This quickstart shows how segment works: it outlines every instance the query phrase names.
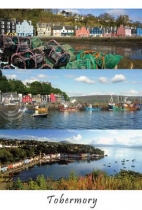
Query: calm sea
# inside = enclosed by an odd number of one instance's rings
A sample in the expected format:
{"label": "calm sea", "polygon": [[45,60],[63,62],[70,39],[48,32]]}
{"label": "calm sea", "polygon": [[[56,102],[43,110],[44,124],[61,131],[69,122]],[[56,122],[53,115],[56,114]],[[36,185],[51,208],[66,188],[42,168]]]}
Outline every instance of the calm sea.
{"label": "calm sea", "polygon": [[62,177],[66,177],[67,178],[71,172],[73,172],[77,175],[83,176],[95,170],[99,169],[106,172],[110,175],[113,175],[117,173],[122,169],[127,170],[131,170],[133,171],[142,173],[142,160],[141,156],[142,152],[142,147],[140,148],[128,148],[108,147],[100,147],[100,149],[105,151],[105,154],[109,155],[97,160],[76,160],[72,163],[60,165],[60,164],[55,163],[51,165],[50,164],[40,165],[36,165],[29,169],[27,169],[21,172],[15,176],[14,180],[16,180],[19,176],[22,181],[27,181],[30,177],[34,179],[39,175],[43,174],[46,177],[51,177],[54,179],[58,179]]}
{"label": "calm sea", "polygon": [[24,113],[22,116],[17,119],[13,119],[15,120],[9,118],[9,120],[4,119],[0,118],[0,129],[142,129],[142,109],[141,111],[133,112],[122,112],[100,111],[87,111],[73,112],[71,113],[55,111],[50,111],[48,116],[46,117],[48,118],[37,118],[31,117],[31,114]]}

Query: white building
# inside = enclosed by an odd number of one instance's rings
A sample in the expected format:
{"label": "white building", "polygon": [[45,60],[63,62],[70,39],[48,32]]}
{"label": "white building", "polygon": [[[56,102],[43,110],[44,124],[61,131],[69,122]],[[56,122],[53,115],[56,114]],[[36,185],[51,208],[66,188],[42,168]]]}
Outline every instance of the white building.
{"label": "white building", "polygon": [[33,36],[33,26],[31,22],[31,21],[24,20],[23,22],[17,22],[16,27],[16,32],[18,36],[22,36],[26,37],[29,36]]}

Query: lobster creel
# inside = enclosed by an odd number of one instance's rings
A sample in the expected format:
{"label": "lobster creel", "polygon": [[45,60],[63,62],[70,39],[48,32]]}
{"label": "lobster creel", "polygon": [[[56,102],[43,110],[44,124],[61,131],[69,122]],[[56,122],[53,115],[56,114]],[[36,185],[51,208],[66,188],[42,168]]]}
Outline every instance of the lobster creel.
{"label": "lobster creel", "polygon": [[17,53],[13,54],[11,58],[11,64],[12,64],[20,69],[27,69],[36,68],[36,63],[34,54],[30,51],[26,51],[28,52]]}

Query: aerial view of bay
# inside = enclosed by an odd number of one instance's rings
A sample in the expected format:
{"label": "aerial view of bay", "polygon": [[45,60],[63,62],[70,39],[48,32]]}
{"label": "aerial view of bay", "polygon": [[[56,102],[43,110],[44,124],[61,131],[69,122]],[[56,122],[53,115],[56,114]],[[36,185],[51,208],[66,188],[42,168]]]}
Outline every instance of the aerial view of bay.
{"label": "aerial view of bay", "polygon": [[[106,178],[111,177],[114,179],[118,179],[126,181],[126,177],[134,179],[136,186],[132,186],[130,187],[136,189],[137,184],[137,179],[142,176],[142,163],[141,158],[142,146],[142,134],[141,130],[130,130],[129,132],[126,130],[106,130],[102,131],[96,130],[19,130],[1,130],[0,148],[1,174],[1,178],[6,177],[10,179],[8,183],[14,187],[13,183],[18,182],[19,179],[26,184],[31,179],[34,181],[41,179],[39,177],[50,179],[55,183],[61,181],[70,179],[72,180],[88,176],[93,172],[96,177],[100,174]],[[125,185],[125,189],[129,188]],[[5,156],[2,155],[5,151]],[[141,189],[141,182],[139,186]]]}

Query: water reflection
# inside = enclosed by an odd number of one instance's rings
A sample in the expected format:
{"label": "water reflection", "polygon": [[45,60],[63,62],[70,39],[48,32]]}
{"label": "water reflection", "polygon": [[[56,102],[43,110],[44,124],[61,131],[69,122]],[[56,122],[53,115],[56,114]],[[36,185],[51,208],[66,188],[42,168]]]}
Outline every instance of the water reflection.
{"label": "water reflection", "polygon": [[107,45],[109,46],[98,45],[86,44],[81,45],[83,44],[72,44],[72,45],[76,51],[76,52],[80,52],[79,51],[88,49],[101,52],[114,54],[118,54],[131,59],[138,59],[142,60],[142,51],[141,47],[127,47],[111,46]]}
{"label": "water reflection", "polygon": [[15,180],[19,177],[23,180],[25,181],[29,179],[29,177],[36,178],[39,174],[43,174],[46,177],[51,177],[55,179],[58,179],[62,177],[68,177],[72,171],[74,171],[76,175],[84,176],[85,175],[90,173],[94,170],[98,169],[106,172],[107,174],[112,175],[117,174],[122,169],[129,170],[133,170],[133,171],[142,173],[142,163],[141,156],[142,148],[128,148],[108,147],[100,147],[100,149],[105,151],[105,152],[108,156],[105,157],[100,159],[78,159],[71,163],[61,165],[55,162],[51,164],[47,163],[47,164],[36,165],[32,168],[23,171],[18,174],[14,177],[14,181]]}

